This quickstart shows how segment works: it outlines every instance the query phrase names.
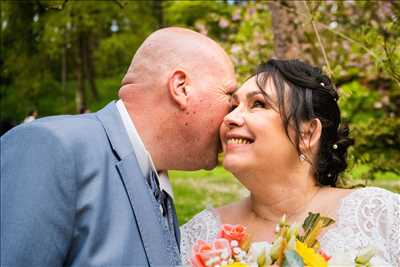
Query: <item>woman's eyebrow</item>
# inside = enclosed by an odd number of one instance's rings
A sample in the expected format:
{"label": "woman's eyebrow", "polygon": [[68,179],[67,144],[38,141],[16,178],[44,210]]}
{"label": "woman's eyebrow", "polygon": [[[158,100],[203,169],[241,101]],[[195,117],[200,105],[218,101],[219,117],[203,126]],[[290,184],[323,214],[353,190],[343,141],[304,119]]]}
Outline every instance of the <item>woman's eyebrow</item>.
{"label": "woman's eyebrow", "polygon": [[[246,98],[247,100],[251,98],[256,95],[260,94],[264,96],[265,94],[264,92],[259,90],[255,90],[255,91],[248,92],[246,95]],[[232,95],[233,100],[238,101],[238,96],[236,93]]]}
{"label": "woman's eyebrow", "polygon": [[259,90],[255,91],[253,91],[246,94],[246,98],[249,99],[256,95],[260,94],[264,96],[265,94],[265,93]]}

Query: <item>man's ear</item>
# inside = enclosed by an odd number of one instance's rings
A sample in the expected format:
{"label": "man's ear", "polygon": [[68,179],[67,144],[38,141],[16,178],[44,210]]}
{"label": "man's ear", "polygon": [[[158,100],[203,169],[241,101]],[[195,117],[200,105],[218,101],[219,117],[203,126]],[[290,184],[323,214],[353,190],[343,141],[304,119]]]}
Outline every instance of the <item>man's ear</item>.
{"label": "man's ear", "polygon": [[188,102],[188,87],[189,89],[188,81],[188,77],[185,71],[181,70],[174,70],[170,76],[167,85],[169,94],[170,94],[172,100],[178,105],[180,109],[186,109]]}
{"label": "man's ear", "polygon": [[301,126],[301,129],[300,144],[299,144],[301,151],[312,151],[318,146],[320,139],[322,131],[322,126],[321,121],[317,118],[315,118],[307,122],[303,122]]}

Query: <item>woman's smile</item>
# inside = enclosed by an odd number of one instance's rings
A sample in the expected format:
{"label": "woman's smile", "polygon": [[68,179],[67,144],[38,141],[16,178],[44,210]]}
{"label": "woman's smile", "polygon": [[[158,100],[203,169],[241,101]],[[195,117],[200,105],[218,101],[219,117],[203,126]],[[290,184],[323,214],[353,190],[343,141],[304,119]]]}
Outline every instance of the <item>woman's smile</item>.
{"label": "woman's smile", "polygon": [[233,132],[228,132],[226,133],[225,144],[225,153],[233,152],[233,151],[245,149],[249,148],[249,144],[250,146],[254,142],[254,138],[250,137],[250,135],[241,134]]}

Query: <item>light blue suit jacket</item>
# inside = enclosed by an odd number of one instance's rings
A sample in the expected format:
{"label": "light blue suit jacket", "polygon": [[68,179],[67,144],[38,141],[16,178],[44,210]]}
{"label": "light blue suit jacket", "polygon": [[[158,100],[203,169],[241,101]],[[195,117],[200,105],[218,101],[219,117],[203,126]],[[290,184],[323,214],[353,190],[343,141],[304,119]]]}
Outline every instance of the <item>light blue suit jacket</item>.
{"label": "light blue suit jacket", "polygon": [[95,114],[49,117],[16,127],[1,137],[1,266],[24,267],[28,266],[53,267],[61,266],[108,267],[151,266],[172,266],[180,263],[178,245],[167,238],[158,205],[142,174],[116,106],[114,101]]}

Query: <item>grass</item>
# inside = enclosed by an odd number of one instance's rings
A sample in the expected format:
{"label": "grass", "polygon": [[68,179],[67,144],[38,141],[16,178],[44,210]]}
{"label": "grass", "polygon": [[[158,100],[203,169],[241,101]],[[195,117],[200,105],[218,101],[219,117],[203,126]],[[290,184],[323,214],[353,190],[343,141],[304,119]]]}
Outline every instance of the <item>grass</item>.
{"label": "grass", "polygon": [[[176,171],[170,171],[169,173],[174,190],[175,202],[180,224],[182,224],[186,222],[197,213],[206,208],[212,206],[214,207],[226,204],[239,199],[248,193],[246,189],[228,172],[220,166],[211,171],[182,172]],[[366,185],[381,187],[394,192],[400,193],[400,179],[387,179],[384,177],[370,182]],[[364,183],[364,181],[359,181],[360,183]]]}
{"label": "grass", "polygon": [[232,175],[224,170],[222,167],[218,167],[212,171],[181,172],[175,171],[170,171],[169,173],[174,190],[174,194],[176,199],[175,203],[177,211],[179,215],[179,220],[181,224],[189,220],[191,217],[205,208],[211,206],[219,206],[233,201],[245,195],[246,191]]}

